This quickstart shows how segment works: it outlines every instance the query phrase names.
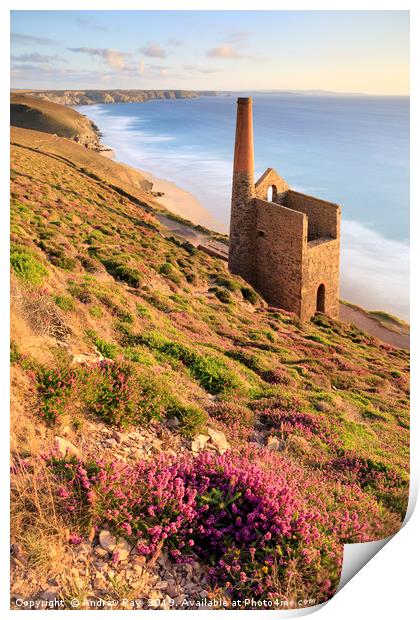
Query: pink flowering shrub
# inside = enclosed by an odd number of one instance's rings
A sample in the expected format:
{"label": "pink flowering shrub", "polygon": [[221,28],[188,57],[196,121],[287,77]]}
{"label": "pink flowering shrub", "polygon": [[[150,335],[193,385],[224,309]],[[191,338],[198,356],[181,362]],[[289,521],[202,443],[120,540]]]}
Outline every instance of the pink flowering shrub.
{"label": "pink flowering shrub", "polygon": [[[48,462],[61,484],[58,500],[69,513],[80,512],[82,523],[109,528],[115,533],[132,539],[141,555],[151,556],[163,545],[172,556],[180,561],[187,561],[192,551],[208,564],[213,585],[231,588],[234,595],[273,596],[281,591],[291,566],[298,566],[302,579],[309,580],[314,590],[330,595],[338,578],[343,543],[368,540],[384,530],[383,520],[376,504],[355,485],[351,485],[345,490],[339,485],[331,492],[332,483],[326,479],[322,488],[319,477],[289,463],[279,455],[265,450],[247,448],[243,454],[226,453],[221,456],[208,452],[169,459],[165,455],[132,466],[116,461],[108,465],[100,461],[84,463],[74,458],[50,458]],[[331,586],[322,590],[328,578]]]}
{"label": "pink flowering shrub", "polygon": [[153,380],[144,376],[140,377],[134,372],[132,365],[121,360],[111,360],[105,359],[91,366],[81,367],[76,370],[66,369],[40,369],[37,374],[31,373],[36,382],[36,388],[39,400],[39,415],[49,424],[57,423],[72,404],[72,410],[80,408],[80,413],[87,411],[101,418],[108,424],[125,427],[131,424],[140,424],[153,418],[160,419],[169,405],[168,395],[162,392]]}
{"label": "pink flowering shrub", "polygon": [[59,368],[48,370],[42,369],[36,377],[37,383],[37,389],[41,402],[39,409],[39,415],[49,424],[56,423],[64,413],[69,399],[76,382],[76,375],[73,371],[66,369]]}

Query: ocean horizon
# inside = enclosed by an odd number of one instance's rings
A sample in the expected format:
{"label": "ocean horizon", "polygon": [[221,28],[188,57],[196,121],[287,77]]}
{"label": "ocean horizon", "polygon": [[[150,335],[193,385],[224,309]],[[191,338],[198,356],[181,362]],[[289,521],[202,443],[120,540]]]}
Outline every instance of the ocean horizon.
{"label": "ocean horizon", "polygon": [[[274,167],[293,189],[338,203],[342,206],[341,278],[340,297],[371,310],[383,310],[409,320],[409,97],[248,93],[254,98],[255,179],[268,167]],[[230,208],[231,182],[237,93],[193,99],[159,100],[140,103],[79,106],[75,108],[94,121],[101,131],[103,143],[113,149],[117,160],[172,182],[195,196],[216,222],[214,228],[222,232],[228,232]]]}

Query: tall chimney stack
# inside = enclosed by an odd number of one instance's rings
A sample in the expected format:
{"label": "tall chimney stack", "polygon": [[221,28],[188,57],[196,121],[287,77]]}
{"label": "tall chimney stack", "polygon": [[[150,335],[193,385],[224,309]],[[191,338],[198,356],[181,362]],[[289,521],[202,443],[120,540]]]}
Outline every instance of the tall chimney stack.
{"label": "tall chimney stack", "polygon": [[230,230],[229,259],[228,264],[231,272],[240,275],[249,282],[253,283],[255,279],[255,207],[252,199],[255,195],[254,178],[254,156],[252,110],[252,97],[239,97],[237,103],[237,114],[233,172]]}
{"label": "tall chimney stack", "polygon": [[233,170],[235,174],[240,172],[249,174],[253,181],[254,173],[254,157],[253,134],[252,107],[252,97],[245,98],[239,97],[237,104],[237,115],[234,160],[234,165]]}

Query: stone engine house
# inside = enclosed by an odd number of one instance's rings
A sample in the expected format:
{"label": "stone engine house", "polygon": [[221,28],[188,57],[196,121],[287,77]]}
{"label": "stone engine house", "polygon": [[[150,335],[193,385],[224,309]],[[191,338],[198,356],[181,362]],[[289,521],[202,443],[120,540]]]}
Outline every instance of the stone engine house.
{"label": "stone engine house", "polygon": [[335,318],[339,316],[339,277],[340,209],[338,205],[292,190],[273,168],[268,168],[258,180],[254,183],[254,154],[251,98],[238,98],[230,229],[229,264],[230,271],[241,276],[258,290],[269,304],[295,313],[306,322],[318,311]]}

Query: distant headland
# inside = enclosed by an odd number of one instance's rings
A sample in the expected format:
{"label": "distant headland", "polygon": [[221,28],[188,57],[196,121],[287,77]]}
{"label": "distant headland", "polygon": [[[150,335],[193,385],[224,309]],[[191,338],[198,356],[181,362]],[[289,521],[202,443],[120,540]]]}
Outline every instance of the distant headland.
{"label": "distant headland", "polygon": [[130,90],[119,89],[115,90],[14,90],[15,93],[29,95],[59,104],[72,106],[113,103],[135,103],[159,99],[192,99],[201,96],[215,96],[219,93],[215,91],[168,90]]}

